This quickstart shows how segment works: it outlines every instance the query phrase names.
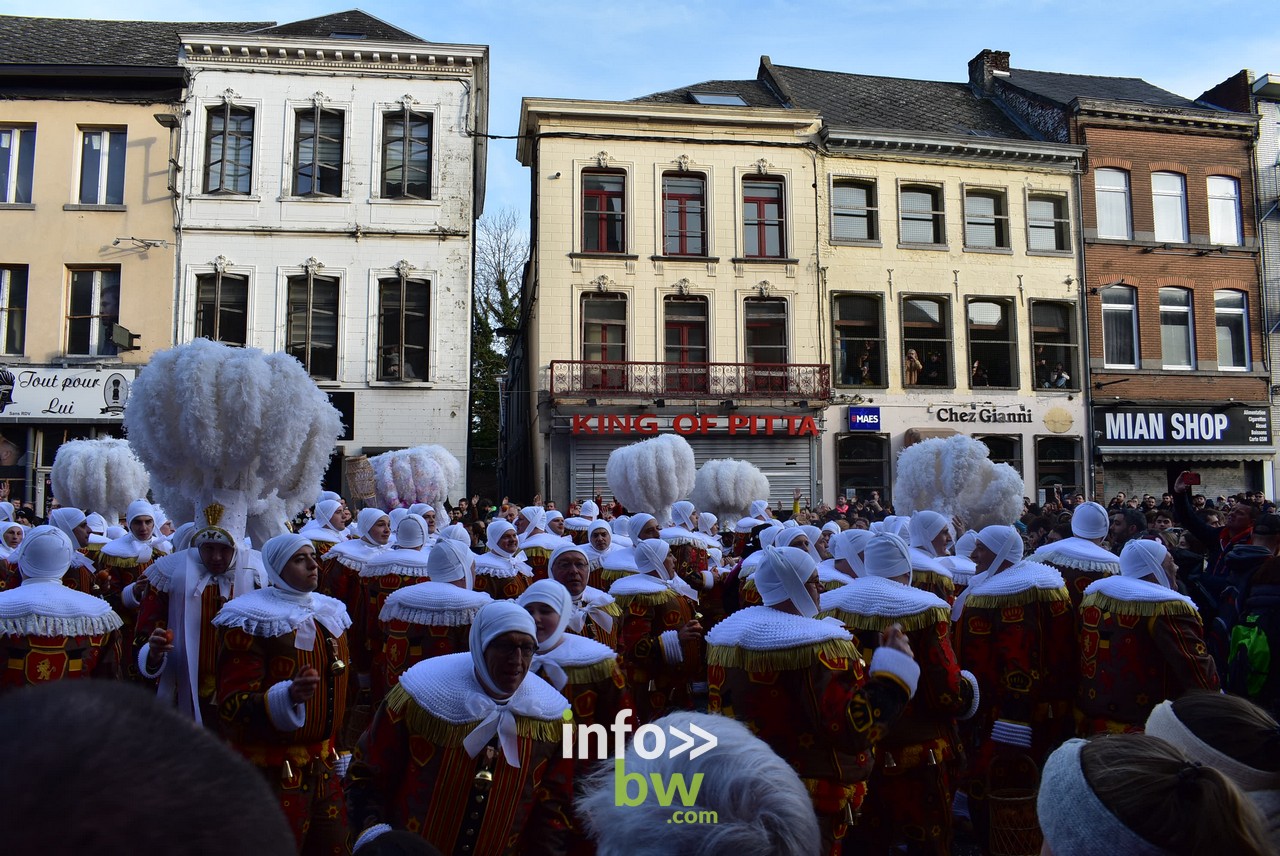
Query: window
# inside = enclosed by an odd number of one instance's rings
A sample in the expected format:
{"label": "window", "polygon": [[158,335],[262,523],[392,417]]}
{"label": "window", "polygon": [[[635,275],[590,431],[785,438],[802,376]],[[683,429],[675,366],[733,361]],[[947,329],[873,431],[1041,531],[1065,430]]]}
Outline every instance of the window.
{"label": "window", "polygon": [[1099,169],[1094,172],[1097,215],[1097,236],[1101,238],[1109,238],[1130,240],[1133,236],[1130,215],[1129,184],[1129,176],[1126,171],[1114,169]]}
{"label": "window", "polygon": [[36,133],[35,128],[0,128],[0,203],[11,204],[30,204],[32,200],[33,173]]}
{"label": "window", "polygon": [[969,300],[967,308],[971,387],[1015,387],[1019,385],[1016,333],[1013,306],[1009,301]]}
{"label": "window", "polygon": [[1194,330],[1192,306],[1192,291],[1183,288],[1167,287],[1159,289],[1160,316],[1162,351],[1162,366],[1166,369],[1191,369],[1195,367]]}
{"label": "window", "polygon": [[662,177],[663,201],[663,254],[670,256],[707,256],[706,191],[706,178],[697,174],[667,172]]}
{"label": "window", "polygon": [[67,354],[78,356],[110,356],[118,353],[111,336],[112,326],[118,322],[120,287],[120,273],[118,268],[71,271],[70,296],[67,333]]}
{"label": "window", "polygon": [[1154,237],[1157,242],[1176,243],[1187,243],[1188,233],[1185,178],[1181,174],[1169,172],[1156,172],[1151,175],[1152,184],[1154,227]]}
{"label": "window", "polygon": [[1237,291],[1223,290],[1215,293],[1215,323],[1217,335],[1218,362],[1219,370],[1246,371],[1250,368],[1247,305],[1246,295]]}
{"label": "window", "polygon": [[1239,182],[1234,178],[1223,176],[1209,176],[1207,180],[1209,204],[1209,216],[1210,242],[1216,245],[1237,246],[1243,244],[1239,192]]}
{"label": "window", "polygon": [[1022,441],[1019,435],[975,435],[975,438],[987,446],[989,459],[994,463],[1004,463],[1012,467],[1019,475],[1023,475]]}
{"label": "window", "polygon": [[1064,195],[1054,194],[1033,194],[1028,197],[1027,207],[1028,227],[1028,251],[1055,251],[1066,252],[1070,250],[1070,226],[1067,199]]}
{"label": "window", "polygon": [[844,294],[833,298],[833,335],[835,375],[837,385],[887,386],[884,359],[884,332],[880,297]]}
{"label": "window", "polygon": [[1036,439],[1036,487],[1051,492],[1055,487],[1064,495],[1088,492],[1083,489],[1083,474],[1081,444],[1080,439],[1075,437],[1042,437]]}
{"label": "window", "polygon": [[591,367],[584,368],[584,389],[623,390],[626,386],[625,368],[621,365],[626,359],[627,306],[625,296],[613,294],[584,294],[582,298],[583,350],[582,359],[586,361],[616,364],[608,367],[595,368]]}
{"label": "window", "polygon": [[1076,334],[1076,307],[1073,303],[1045,301],[1032,301],[1031,306],[1032,338],[1036,386],[1040,388],[1081,389],[1077,377],[1078,353],[1078,342]]}
{"label": "window", "polygon": [[952,349],[949,318],[950,311],[948,298],[905,298],[902,305],[902,332],[904,347],[904,386],[953,387],[950,360]]}
{"label": "window", "polygon": [[427,280],[398,276],[379,280],[378,373],[378,380],[424,380],[428,378],[430,319],[430,284]]}
{"label": "window", "polygon": [[432,115],[414,112],[406,108],[383,114],[382,170],[383,174],[382,199],[431,199],[431,177]]}
{"label": "window", "polygon": [[784,233],[785,215],[783,200],[783,182],[779,179],[773,178],[744,179],[743,186],[744,234],[744,255],[748,258],[784,258],[786,253]]}
{"label": "window", "polygon": [[945,221],[941,188],[935,186],[915,185],[903,185],[900,191],[900,242],[905,243],[941,245],[946,243],[945,230]]}
{"label": "window", "polygon": [[252,162],[255,115],[252,109],[226,103],[218,107],[210,108],[207,115],[205,193],[249,195],[252,185]]}
{"label": "window", "polygon": [[625,173],[615,171],[587,170],[582,175],[583,241],[581,250],[585,253],[626,253],[625,190]]}
{"label": "window", "polygon": [[248,276],[228,274],[217,271],[197,276],[197,302],[195,324],[195,336],[232,345],[247,345],[248,285]]}
{"label": "window", "polygon": [[664,299],[665,363],[665,391],[669,393],[704,392],[708,389],[708,303],[705,297],[668,296]]}
{"label": "window", "polygon": [[839,178],[833,181],[831,195],[832,241],[879,241],[879,236],[875,181]]}
{"label": "window", "polygon": [[1114,368],[1138,368],[1136,290],[1130,286],[1114,285],[1102,288],[1101,297],[1103,325],[1104,366]]}
{"label": "window", "polygon": [[[772,298],[747,298],[744,302],[744,328],[745,362],[752,366],[747,371],[747,386],[750,391],[766,391],[785,392],[788,387],[787,371],[785,365],[788,361],[787,303],[784,299]],[[769,365],[784,366],[776,369],[761,369],[755,367]]]}
{"label": "window", "polygon": [[343,111],[325,109],[318,105],[297,111],[294,144],[294,173],[293,192],[295,196],[325,196],[334,197],[342,195],[342,183],[345,118]]}
{"label": "window", "polygon": [[965,246],[969,248],[1010,248],[1010,242],[1006,195],[1003,191],[987,189],[965,189]]}
{"label": "window", "polygon": [[879,502],[886,507],[890,504],[890,463],[892,458],[889,438],[885,435],[852,433],[837,435],[836,450],[839,493],[845,495],[851,503],[856,499],[870,500],[873,492],[879,492]]}
{"label": "window", "polygon": [[288,353],[298,359],[313,378],[324,380],[338,380],[338,340],[339,280],[334,277],[324,277],[308,270],[307,274],[288,277]]}
{"label": "window", "polygon": [[0,267],[0,353],[7,355],[23,355],[25,348],[25,326],[27,303],[28,268],[24,265]]}
{"label": "window", "polygon": [[83,130],[81,141],[81,157],[78,202],[83,205],[124,205],[124,180],[126,145],[126,131],[121,130]]}
{"label": "window", "polygon": [[689,92],[690,98],[695,103],[706,105],[735,106],[747,106],[741,95],[734,93],[706,92]]}

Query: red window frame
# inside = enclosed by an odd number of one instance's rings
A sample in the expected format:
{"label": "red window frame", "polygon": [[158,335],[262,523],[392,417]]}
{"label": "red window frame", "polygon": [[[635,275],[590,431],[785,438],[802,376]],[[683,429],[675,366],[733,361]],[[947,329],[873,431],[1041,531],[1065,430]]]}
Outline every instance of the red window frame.
{"label": "red window frame", "polygon": [[[615,170],[584,170],[582,174],[582,207],[583,229],[582,253],[626,253],[626,176],[624,172]],[[609,183],[616,182],[616,187],[587,187],[591,178],[613,180]],[[616,228],[616,245],[611,245],[610,235]],[[617,204],[616,210],[610,206],[615,200]]]}
{"label": "red window frame", "polygon": [[[670,256],[704,256],[708,255],[707,240],[707,226],[706,181],[705,176],[699,173],[666,173],[662,176],[663,186],[663,240],[664,254]],[[700,190],[696,193],[678,192],[669,189],[669,181],[698,182]],[[700,210],[696,212],[701,221],[701,229],[691,229],[688,224],[691,202],[699,203]],[[668,205],[671,201],[675,203],[676,228],[674,233],[667,227]],[[702,248],[696,251],[689,248],[690,238],[696,239]],[[672,241],[676,244],[673,250]]]}
{"label": "red window frame", "polygon": [[[786,258],[784,182],[777,177],[759,177],[743,180],[744,258]],[[768,252],[768,237],[771,230],[776,231],[777,251],[773,253]],[[767,206],[775,203],[777,207],[777,219],[767,217]],[[751,232],[755,232],[756,252],[750,252],[748,237]],[[759,195],[764,188],[769,188],[769,195]],[[751,194],[754,188],[756,195]]]}

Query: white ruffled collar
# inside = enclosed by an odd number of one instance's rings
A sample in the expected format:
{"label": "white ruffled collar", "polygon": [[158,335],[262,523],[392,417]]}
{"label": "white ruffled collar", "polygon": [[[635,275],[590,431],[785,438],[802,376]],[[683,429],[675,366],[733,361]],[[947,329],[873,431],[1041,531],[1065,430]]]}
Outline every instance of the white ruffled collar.
{"label": "white ruffled collar", "polygon": [[365,562],[358,572],[359,577],[371,578],[390,574],[409,577],[428,577],[427,567],[428,552],[408,548],[394,549],[386,549]]}
{"label": "white ruffled collar", "polygon": [[106,601],[64,586],[60,580],[27,579],[17,588],[0,593],[0,636],[81,636],[103,634],[121,628],[122,622]]}
{"label": "white ruffled collar", "polygon": [[1079,570],[1119,573],[1119,561],[1117,556],[1099,545],[1082,538],[1073,536],[1038,548],[1033,555],[1034,560]]}
{"label": "white ruffled collar", "polygon": [[619,579],[611,585],[609,593],[612,597],[655,594],[670,590],[668,586],[654,576],[647,574],[633,573]]}
{"label": "white ruffled collar", "polygon": [[140,563],[150,562],[158,551],[155,550],[150,542],[139,541],[130,531],[126,534],[101,546],[101,554],[117,558],[133,559]]}
{"label": "white ruffled collar", "polygon": [[[465,652],[431,658],[414,665],[400,677],[399,684],[425,712],[450,724],[459,725],[482,721],[499,708],[498,702],[488,696],[474,673],[474,664],[471,653]],[[503,706],[516,715],[546,721],[559,721],[569,706],[565,698],[543,679],[530,673]]]}
{"label": "white ruffled collar", "polygon": [[414,624],[433,626],[458,626],[471,623],[479,609],[491,602],[492,598],[487,593],[472,591],[446,583],[426,581],[398,589],[388,597],[379,615],[381,621],[401,620]]}
{"label": "white ruffled collar", "polygon": [[698,534],[688,529],[677,526],[661,528],[659,535],[662,540],[673,546],[677,545],[692,544],[699,546],[705,546],[705,542]]}
{"label": "white ruffled collar", "polygon": [[535,661],[548,662],[564,668],[589,666],[608,660],[617,660],[616,652],[609,646],[583,636],[566,633],[562,637],[560,643],[552,650],[544,653],[540,651],[535,657]]}
{"label": "white ruffled collar", "polygon": [[843,587],[821,594],[821,611],[835,610],[870,617],[904,618],[922,613],[928,610],[940,608],[949,612],[950,608],[947,602],[932,593],[884,578],[872,576],[856,578]]}
{"label": "white ruffled collar", "polygon": [[998,573],[979,580],[976,576],[967,591],[972,596],[1002,596],[1016,594],[1033,588],[1045,590],[1052,590],[1064,587],[1065,583],[1059,571],[1040,562],[1024,560]]}
{"label": "white ruffled collar", "polygon": [[532,569],[517,557],[505,557],[491,552],[487,552],[478,556],[475,561],[477,577],[481,575],[504,579],[513,578],[518,575],[532,576]]}
{"label": "white ruffled collar", "polygon": [[384,545],[376,545],[362,539],[351,539],[335,543],[325,554],[325,558],[335,558],[339,563],[357,573],[362,570],[365,563],[388,551],[391,547]]}
{"label": "white ruffled collar", "polygon": [[239,628],[250,635],[271,638],[305,629],[311,621],[320,623],[332,636],[340,636],[352,623],[343,603],[335,598],[315,593],[303,596],[294,595],[279,588],[272,586],[244,594],[227,602],[213,619],[215,626]]}
{"label": "white ruffled collar", "polygon": [[854,580],[854,577],[848,575],[835,568],[835,559],[827,559],[820,563],[817,568],[820,583],[825,585],[835,583],[843,586],[847,585]]}
{"label": "white ruffled collar", "polygon": [[300,530],[298,534],[312,541],[336,544],[346,540],[346,536],[330,527],[319,524],[315,521],[310,521]]}
{"label": "white ruffled collar", "polygon": [[1099,594],[1117,600],[1136,602],[1158,603],[1176,601],[1180,601],[1196,609],[1195,604],[1191,599],[1158,583],[1116,575],[1094,581],[1084,590],[1084,595]]}
{"label": "white ruffled collar", "polygon": [[519,546],[521,550],[532,549],[544,549],[552,551],[559,547],[572,542],[569,538],[555,535],[549,532],[540,532],[527,538],[519,538]]}
{"label": "white ruffled collar", "polygon": [[817,619],[787,613],[765,606],[753,606],[738,611],[719,622],[706,636],[706,644],[721,647],[734,647],[757,651],[779,650],[823,643],[834,640],[850,641],[852,637],[842,623],[833,618]]}
{"label": "white ruffled collar", "polygon": [[913,571],[920,571],[934,573],[949,579],[953,577],[951,570],[936,557],[930,555],[920,548],[916,547],[909,547],[909,555]]}

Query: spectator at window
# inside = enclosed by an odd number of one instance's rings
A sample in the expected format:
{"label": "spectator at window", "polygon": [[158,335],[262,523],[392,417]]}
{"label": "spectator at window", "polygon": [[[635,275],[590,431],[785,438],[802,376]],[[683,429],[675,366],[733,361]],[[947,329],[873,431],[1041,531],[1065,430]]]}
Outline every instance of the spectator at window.
{"label": "spectator at window", "polygon": [[907,385],[916,385],[920,383],[920,373],[923,369],[923,365],[920,361],[915,349],[908,349],[906,352],[904,366],[905,376]]}

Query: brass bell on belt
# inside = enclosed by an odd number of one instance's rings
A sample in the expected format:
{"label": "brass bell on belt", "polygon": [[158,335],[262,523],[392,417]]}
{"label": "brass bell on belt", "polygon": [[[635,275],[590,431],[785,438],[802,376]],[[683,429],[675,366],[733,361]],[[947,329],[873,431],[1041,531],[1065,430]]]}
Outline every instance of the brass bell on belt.
{"label": "brass bell on belt", "polygon": [[345,662],[340,658],[339,653],[338,640],[330,637],[327,641],[332,653],[333,658],[329,666],[330,674],[336,676],[341,674],[346,671],[347,666]]}

